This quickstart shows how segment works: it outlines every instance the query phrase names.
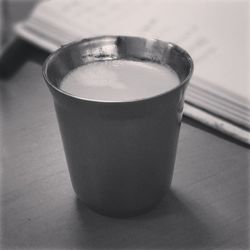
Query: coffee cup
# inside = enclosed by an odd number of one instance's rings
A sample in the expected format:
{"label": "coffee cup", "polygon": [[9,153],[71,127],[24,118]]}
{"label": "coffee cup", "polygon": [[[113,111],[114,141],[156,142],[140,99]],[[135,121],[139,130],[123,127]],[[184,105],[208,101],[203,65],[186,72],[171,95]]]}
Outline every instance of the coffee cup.
{"label": "coffee cup", "polygon": [[[43,75],[53,97],[56,112],[71,180],[73,188],[78,198],[89,207],[96,211],[105,215],[120,217],[133,216],[147,211],[159,203],[169,189],[172,181],[174,166],[183,110],[185,91],[193,72],[193,61],[186,51],[173,43],[139,37],[119,36],[102,36],[82,40],[63,46],[49,56],[43,66]],[[124,100],[114,100],[87,98],[65,91],[60,87],[63,80],[71,72],[80,67],[94,63],[100,63],[111,60],[120,60],[135,61],[143,63],[153,63],[165,67],[170,67],[177,75],[179,79],[178,85],[166,91],[150,96]]]}

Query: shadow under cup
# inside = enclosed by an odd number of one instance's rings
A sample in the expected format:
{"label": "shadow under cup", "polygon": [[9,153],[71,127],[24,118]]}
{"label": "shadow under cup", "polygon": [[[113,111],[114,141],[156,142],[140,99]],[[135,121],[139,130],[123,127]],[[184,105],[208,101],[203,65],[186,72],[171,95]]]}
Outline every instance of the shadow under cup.
{"label": "shadow under cup", "polygon": [[[153,40],[136,37],[114,36],[104,36],[84,40],[66,45],[50,55],[43,67],[43,75],[52,94],[72,183],[78,198],[91,208],[103,214],[113,216],[130,216],[139,214],[147,211],[161,200],[171,184],[184,102],[184,93],[193,71],[193,65],[191,57],[182,49],[176,45],[158,40]],[[65,75],[77,67],[88,63],[115,59],[121,59],[154,62],[172,67],[178,75],[180,80],[180,85],[165,93],[148,98],[133,101],[119,102],[109,102],[89,100],[64,92],[60,88],[60,84]]]}

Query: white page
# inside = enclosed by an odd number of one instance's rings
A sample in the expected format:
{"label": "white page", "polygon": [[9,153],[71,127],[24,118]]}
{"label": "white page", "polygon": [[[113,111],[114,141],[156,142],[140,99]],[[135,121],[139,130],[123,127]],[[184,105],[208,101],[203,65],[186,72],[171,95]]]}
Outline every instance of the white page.
{"label": "white page", "polygon": [[[249,144],[249,132],[245,129],[250,127],[250,119],[249,67],[249,58],[250,54],[248,42],[250,39],[248,30],[250,25],[250,21],[248,16],[249,4],[247,0],[133,0],[94,0],[90,1],[76,0],[53,0],[45,2],[35,10],[29,19],[16,27],[17,34],[49,51],[53,51],[61,45],[81,38],[99,35],[130,35],[151,37],[176,43],[188,51],[194,60],[195,68],[194,74],[187,92],[185,114],[229,135]],[[232,124],[227,122],[231,120]]]}
{"label": "white page", "polygon": [[155,23],[159,31],[158,37],[164,40],[169,40],[181,45],[191,54],[194,60],[195,68],[194,75],[211,83],[216,86],[226,89],[232,93],[244,98],[250,98],[249,85],[247,77],[248,68],[248,54],[249,50],[248,29],[248,8],[249,6],[248,1],[231,1],[233,0],[215,1],[209,0],[203,1],[194,0],[190,1],[157,1],[161,7],[156,8],[155,16],[159,19]]}
{"label": "white page", "polygon": [[[220,92],[223,96],[223,89],[228,89],[228,94],[233,93],[233,98],[237,95],[241,98],[249,99],[249,87],[247,76],[248,68],[248,55],[249,51],[248,46],[248,9],[249,5],[247,0],[141,0],[135,0],[131,1],[123,0],[94,0],[90,1],[68,0],[54,0],[48,5],[44,4],[43,11],[38,9],[34,15],[34,20],[41,20],[54,23],[54,25],[47,25],[48,28],[43,27],[41,32],[48,32],[53,26],[58,27],[59,32],[56,34],[55,30],[51,30],[51,34],[58,40],[61,36],[68,37],[63,39],[63,43],[78,39],[84,37],[107,34],[117,34],[138,35],[158,38],[163,40],[175,42],[180,45],[190,53],[194,60],[195,68],[194,77],[197,77],[194,84],[199,84],[198,78],[212,84],[208,87],[211,91]],[[200,82],[201,86],[203,86],[203,81]]]}

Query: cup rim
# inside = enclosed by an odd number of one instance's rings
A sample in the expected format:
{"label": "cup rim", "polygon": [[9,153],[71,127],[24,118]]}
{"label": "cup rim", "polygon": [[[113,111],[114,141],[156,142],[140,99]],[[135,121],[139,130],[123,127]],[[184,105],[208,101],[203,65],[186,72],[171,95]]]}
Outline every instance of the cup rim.
{"label": "cup rim", "polygon": [[[42,68],[42,74],[48,86],[55,90],[55,91],[74,99],[81,101],[91,102],[98,103],[119,104],[124,103],[132,103],[155,99],[165,95],[173,92],[177,89],[184,87],[189,81],[192,76],[194,69],[194,64],[192,59],[188,52],[182,48],[178,45],[174,43],[153,38],[149,38],[138,36],[134,36],[112,35],[104,35],[102,36],[97,36],[86,38],[68,43],[59,47],[59,48],[50,54],[44,62]],[[65,91],[56,86],[49,78],[47,73],[48,71],[48,67],[51,61],[59,54],[64,50],[70,47],[86,42],[102,39],[112,39],[124,38],[139,39],[144,39],[148,41],[155,42],[160,42],[166,45],[166,46],[170,46],[174,48],[183,54],[186,58],[189,63],[190,67],[189,72],[183,81],[182,81],[176,86],[159,94],[151,96],[128,100],[123,101],[101,100],[87,98],[75,95],[71,93]]]}

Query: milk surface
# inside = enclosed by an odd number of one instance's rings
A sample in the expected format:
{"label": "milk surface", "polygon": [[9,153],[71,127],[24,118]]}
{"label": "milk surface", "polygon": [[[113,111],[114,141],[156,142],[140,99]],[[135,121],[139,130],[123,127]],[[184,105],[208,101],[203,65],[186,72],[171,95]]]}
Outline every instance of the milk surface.
{"label": "milk surface", "polygon": [[95,62],[78,67],[65,76],[61,83],[60,88],[64,91],[81,98],[99,101],[116,101],[120,102],[125,101],[131,101],[155,96],[168,91],[179,85],[180,81],[175,71],[168,67],[160,65],[155,63],[124,60],[110,60],[106,61]]}

